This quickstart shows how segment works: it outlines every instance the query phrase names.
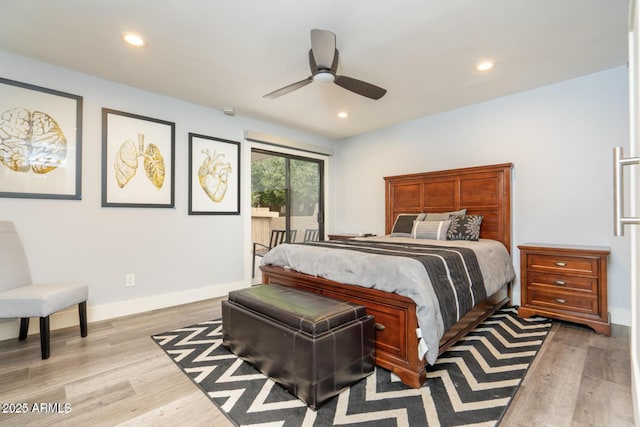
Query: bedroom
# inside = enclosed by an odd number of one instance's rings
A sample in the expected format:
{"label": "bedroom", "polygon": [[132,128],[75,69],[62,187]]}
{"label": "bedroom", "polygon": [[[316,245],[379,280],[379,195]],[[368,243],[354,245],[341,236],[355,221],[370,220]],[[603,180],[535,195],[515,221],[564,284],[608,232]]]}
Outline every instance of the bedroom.
{"label": "bedroom", "polygon": [[[131,87],[28,58],[24,55],[0,51],[0,76],[78,94],[84,97],[82,201],[1,198],[2,218],[16,221],[31,259],[34,278],[44,280],[65,279],[68,275],[67,262],[72,262],[79,278],[91,284],[90,322],[226,294],[229,290],[244,286],[249,276],[250,224],[246,215],[209,217],[186,216],[187,195],[186,134],[194,131],[239,141],[246,129],[334,149],[327,163],[329,174],[327,217],[327,231],[384,233],[384,188],[381,176],[504,162],[514,162],[513,245],[531,241],[611,246],[609,307],[614,324],[631,326],[629,237],[612,237],[611,151],[614,146],[626,146],[629,134],[627,69],[624,62],[598,72],[422,118],[338,141],[290,127],[243,116],[228,117],[213,109]],[[101,107],[114,108],[177,122],[176,209],[101,208],[100,203]],[[16,327],[0,324],[3,339],[17,336]],[[242,198],[248,197],[248,168],[242,169]],[[126,288],[124,282],[126,273],[136,273],[137,286]],[[339,184],[345,182],[359,191],[357,200]],[[242,158],[249,159],[249,144],[243,142]],[[63,326],[76,324],[74,317],[67,323],[59,319]],[[298,62],[300,54],[291,54],[292,63]],[[514,251],[514,264],[519,264],[518,254]],[[301,46],[308,48],[306,37]]]}

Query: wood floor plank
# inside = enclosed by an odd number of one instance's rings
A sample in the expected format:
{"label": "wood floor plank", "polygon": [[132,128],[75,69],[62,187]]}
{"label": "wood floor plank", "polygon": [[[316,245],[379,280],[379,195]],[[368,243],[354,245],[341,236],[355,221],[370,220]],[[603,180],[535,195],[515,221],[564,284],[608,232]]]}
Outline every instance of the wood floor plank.
{"label": "wood floor plank", "polygon": [[[153,335],[220,317],[220,298],[218,298],[89,324],[89,336],[81,339],[77,326],[51,332],[51,358],[43,361],[40,357],[39,336],[33,335],[23,342],[13,339],[0,342],[0,402],[52,403],[71,404],[71,413],[56,413],[0,414],[0,427],[89,425],[94,426],[170,426],[187,424],[191,426],[229,426],[233,425],[210,400],[175,364],[152,339]],[[628,332],[616,333],[610,338],[595,334],[590,329],[556,321],[500,425],[504,427],[557,426],[633,426],[630,383]]]}
{"label": "wood floor plank", "polygon": [[628,373],[626,368],[630,365],[630,355],[629,351],[623,351],[616,349],[605,349],[592,346],[588,348],[588,354],[584,369],[584,375],[595,379],[615,383],[630,388],[631,386],[631,377]]}
{"label": "wood floor plank", "polygon": [[631,399],[620,398],[612,399],[611,396],[621,396],[628,390],[627,387],[607,381],[602,381],[589,377],[584,376],[581,382],[576,406],[573,418],[576,422],[586,426],[600,426],[633,427],[634,424],[632,415],[633,411]]}
{"label": "wood floor plank", "polygon": [[189,425],[200,426],[223,427],[233,427],[233,424],[227,419],[225,415],[217,411],[200,390],[196,390],[165,405],[126,421],[118,425],[120,427],[137,427],[142,426],[167,427],[173,427],[184,424],[185,420],[185,414],[189,414]]}

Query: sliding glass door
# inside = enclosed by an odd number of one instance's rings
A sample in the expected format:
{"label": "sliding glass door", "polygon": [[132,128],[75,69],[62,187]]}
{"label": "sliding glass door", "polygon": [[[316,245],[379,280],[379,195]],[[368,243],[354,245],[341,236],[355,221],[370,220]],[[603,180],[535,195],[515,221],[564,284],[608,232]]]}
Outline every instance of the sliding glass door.
{"label": "sliding glass door", "polygon": [[286,230],[286,242],[301,242],[305,240],[322,240],[324,235],[323,210],[323,182],[324,164],[322,160],[268,151],[260,149],[252,149],[251,162],[252,241],[271,247],[270,240],[273,230]]}

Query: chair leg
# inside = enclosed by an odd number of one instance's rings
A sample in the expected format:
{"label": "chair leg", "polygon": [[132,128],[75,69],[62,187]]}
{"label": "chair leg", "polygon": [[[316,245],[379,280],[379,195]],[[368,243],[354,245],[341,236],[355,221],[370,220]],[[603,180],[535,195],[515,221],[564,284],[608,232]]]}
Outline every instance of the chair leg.
{"label": "chair leg", "polygon": [[78,307],[79,311],[79,318],[81,334],[81,337],[86,337],[87,335],[87,318],[86,301],[79,303]]}
{"label": "chair leg", "polygon": [[252,259],[252,280],[255,276],[255,260],[256,256],[254,251]]}
{"label": "chair leg", "polygon": [[50,333],[49,316],[44,317],[40,317],[40,331],[41,349],[42,359],[48,359],[50,354]]}
{"label": "chair leg", "polygon": [[20,325],[19,340],[22,341],[26,339],[27,337],[29,325],[30,318],[26,317],[28,318],[21,318],[20,321]]}

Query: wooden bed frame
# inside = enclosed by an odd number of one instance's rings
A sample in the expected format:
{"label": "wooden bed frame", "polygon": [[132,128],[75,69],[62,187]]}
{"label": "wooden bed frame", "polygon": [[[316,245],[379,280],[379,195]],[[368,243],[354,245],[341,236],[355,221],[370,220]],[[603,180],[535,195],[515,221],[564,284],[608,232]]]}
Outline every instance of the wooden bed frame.
{"label": "wooden bed frame", "polygon": [[[510,252],[511,244],[511,163],[503,164],[385,177],[386,193],[386,235],[390,233],[397,215],[403,213],[442,212],[466,208],[469,215],[483,215],[480,237],[501,241]],[[425,362],[418,357],[418,341],[415,331],[418,327],[415,303],[407,297],[374,289],[344,284],[271,265],[261,266],[263,274],[262,282],[286,285],[363,305],[367,308],[367,312],[376,318],[376,364],[395,373],[407,385],[418,389],[426,380]],[[478,304],[448,331],[440,341],[439,353],[443,352],[497,309],[510,302],[511,291],[509,282],[502,290],[485,301]]]}

